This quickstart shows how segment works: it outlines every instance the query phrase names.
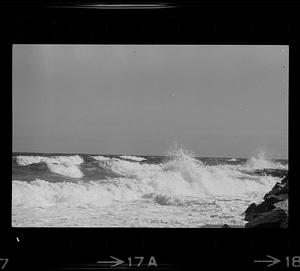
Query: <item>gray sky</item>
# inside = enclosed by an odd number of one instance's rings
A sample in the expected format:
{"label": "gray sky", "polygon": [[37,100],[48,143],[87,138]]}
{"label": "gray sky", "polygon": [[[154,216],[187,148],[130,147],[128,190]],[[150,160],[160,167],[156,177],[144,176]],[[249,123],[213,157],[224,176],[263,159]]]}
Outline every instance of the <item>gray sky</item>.
{"label": "gray sky", "polygon": [[46,152],[128,154],[164,154],[175,141],[197,155],[202,156],[231,157],[250,157],[262,149],[273,158],[287,158],[288,96],[288,46],[248,46],[132,45],[13,45],[13,152]]}

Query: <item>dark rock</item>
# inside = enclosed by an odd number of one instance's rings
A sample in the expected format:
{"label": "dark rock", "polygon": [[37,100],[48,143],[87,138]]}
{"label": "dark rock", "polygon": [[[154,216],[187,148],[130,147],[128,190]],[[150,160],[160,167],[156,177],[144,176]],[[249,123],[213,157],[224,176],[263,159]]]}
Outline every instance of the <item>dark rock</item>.
{"label": "dark rock", "polygon": [[288,182],[285,187],[281,190],[281,194],[286,193],[290,192],[289,191],[289,189]]}
{"label": "dark rock", "polygon": [[[287,228],[288,226],[287,206],[288,194],[289,187],[288,186],[288,176],[286,173],[285,178],[275,184],[271,191],[265,194],[263,202],[257,205],[253,203],[246,209],[245,214],[245,220],[249,222],[244,227],[251,228]],[[268,169],[264,169],[264,173],[269,172],[279,174],[280,172]]]}
{"label": "dark rock", "polygon": [[255,210],[255,213],[261,213],[270,211],[276,208],[275,207],[273,204],[281,200],[279,200],[279,199],[274,196],[273,197],[269,197],[264,200],[266,201],[264,201],[258,205],[257,206]]}
{"label": "dark rock", "polygon": [[272,189],[271,191],[266,194],[265,193],[264,199],[268,198],[271,195],[276,195],[288,193],[289,188],[288,184],[288,180],[287,177],[285,178],[279,183],[279,182],[275,184],[275,185]]}
{"label": "dark rock", "polygon": [[286,183],[288,182],[288,176],[286,176],[282,181],[281,179],[281,183],[285,184]]}
{"label": "dark rock", "polygon": [[288,228],[288,217],[287,217],[283,219],[280,224],[280,228]]}
{"label": "dark rock", "polygon": [[260,214],[245,225],[246,228],[279,228],[283,220],[284,220],[288,217],[287,216],[284,210],[280,209],[276,209],[269,212],[262,213]]}
{"label": "dark rock", "polygon": [[250,214],[246,214],[245,219],[246,221],[250,221],[255,218],[265,213],[248,213]]}
{"label": "dark rock", "polygon": [[245,220],[248,221],[249,221],[256,217],[261,213],[264,213],[272,210],[275,209],[274,203],[284,200],[287,198],[287,194],[285,194],[281,195],[275,196],[277,195],[271,195],[267,198],[263,202],[258,205],[257,205],[254,203],[253,203],[246,209],[245,214]]}
{"label": "dark rock", "polygon": [[246,215],[253,212],[256,208],[257,205],[255,203],[251,203],[247,209],[246,208],[245,213]]}
{"label": "dark rock", "polygon": [[273,199],[274,203],[277,202],[282,201],[288,199],[288,195],[286,192],[285,194],[271,195],[265,200],[269,200]]}
{"label": "dark rock", "polygon": [[264,200],[263,202],[258,205],[257,205],[254,203],[253,203],[249,206],[245,212],[246,216],[250,214],[262,213],[270,211],[274,209],[275,209],[274,203],[285,200],[288,198],[288,194],[282,194],[278,195],[271,195]]}
{"label": "dark rock", "polygon": [[277,208],[279,208],[285,211],[288,216],[288,197],[287,199],[276,203],[273,205]]}
{"label": "dark rock", "polygon": [[229,225],[225,224],[221,227],[224,228],[231,228]]}

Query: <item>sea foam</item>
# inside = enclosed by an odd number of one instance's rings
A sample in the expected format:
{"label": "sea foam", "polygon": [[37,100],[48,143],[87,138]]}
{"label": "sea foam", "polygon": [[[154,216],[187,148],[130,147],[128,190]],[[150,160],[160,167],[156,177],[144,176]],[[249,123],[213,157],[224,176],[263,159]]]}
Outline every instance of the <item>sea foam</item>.
{"label": "sea foam", "polygon": [[265,153],[264,152],[260,152],[256,155],[258,156],[254,156],[249,159],[248,160],[245,165],[244,165],[246,169],[288,169],[288,165],[284,165],[278,162],[275,162],[267,158]]}

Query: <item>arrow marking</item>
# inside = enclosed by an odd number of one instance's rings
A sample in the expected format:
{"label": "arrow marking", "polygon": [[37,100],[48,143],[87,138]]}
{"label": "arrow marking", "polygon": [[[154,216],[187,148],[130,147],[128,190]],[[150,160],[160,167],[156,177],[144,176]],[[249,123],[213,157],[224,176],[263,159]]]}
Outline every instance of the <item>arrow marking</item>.
{"label": "arrow marking", "polygon": [[280,260],[276,258],[269,255],[266,256],[268,257],[272,260],[254,260],[254,262],[263,262],[270,263],[270,264],[266,266],[269,267],[276,264],[280,262]]}
{"label": "arrow marking", "polygon": [[112,268],[120,265],[124,263],[124,261],[117,258],[113,256],[109,256],[115,260],[116,261],[97,261],[97,263],[102,264],[114,264],[110,267]]}

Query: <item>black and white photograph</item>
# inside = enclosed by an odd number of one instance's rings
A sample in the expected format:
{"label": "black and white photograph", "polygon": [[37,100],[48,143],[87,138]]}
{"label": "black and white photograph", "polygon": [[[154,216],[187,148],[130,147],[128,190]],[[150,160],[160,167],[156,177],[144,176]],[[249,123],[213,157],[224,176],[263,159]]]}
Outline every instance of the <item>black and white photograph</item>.
{"label": "black and white photograph", "polygon": [[12,226],[19,228],[33,227],[160,228],[288,228],[288,91],[289,45],[224,45],[108,44],[14,44],[12,51]]}

